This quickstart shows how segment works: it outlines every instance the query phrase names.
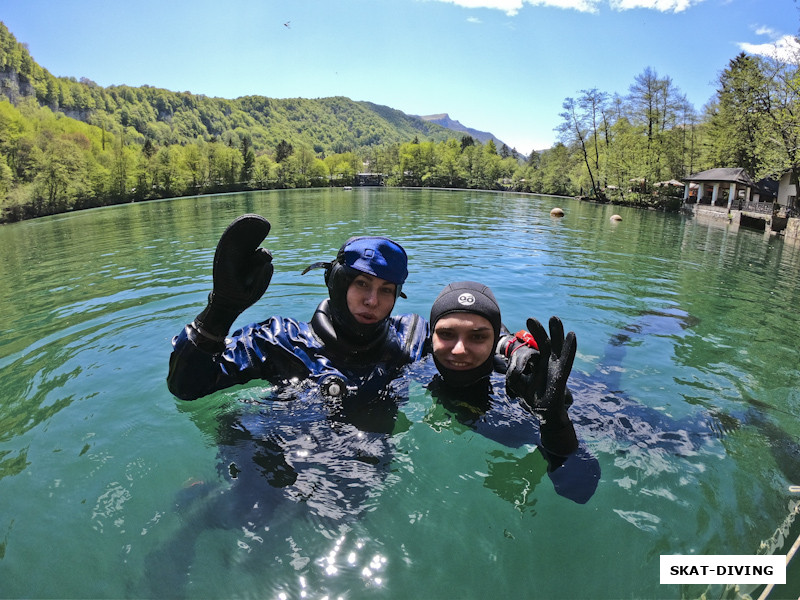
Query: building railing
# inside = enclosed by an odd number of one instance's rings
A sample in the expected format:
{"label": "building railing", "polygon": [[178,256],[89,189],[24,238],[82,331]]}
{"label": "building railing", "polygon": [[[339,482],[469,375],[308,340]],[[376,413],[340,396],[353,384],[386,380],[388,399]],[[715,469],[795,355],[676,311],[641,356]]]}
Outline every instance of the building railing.
{"label": "building railing", "polygon": [[[768,215],[772,215],[775,210],[775,204],[772,202],[755,202],[757,201],[734,203],[730,209]],[[718,212],[728,212],[727,201],[719,202],[715,205],[710,205],[710,199],[703,198],[698,203],[693,197],[684,202],[688,205],[696,203],[704,207],[704,210]],[[787,216],[793,216],[799,211],[786,209]],[[790,212],[793,214],[788,214]]]}
{"label": "building railing", "polygon": [[702,202],[698,203],[698,205],[703,207],[703,210],[710,212],[714,212],[727,213],[728,211],[727,205],[716,205],[706,204]]}
{"label": "building railing", "polygon": [[772,214],[774,210],[774,202],[747,202],[740,205],[739,210],[741,210],[749,212],[753,212],[761,214]]}

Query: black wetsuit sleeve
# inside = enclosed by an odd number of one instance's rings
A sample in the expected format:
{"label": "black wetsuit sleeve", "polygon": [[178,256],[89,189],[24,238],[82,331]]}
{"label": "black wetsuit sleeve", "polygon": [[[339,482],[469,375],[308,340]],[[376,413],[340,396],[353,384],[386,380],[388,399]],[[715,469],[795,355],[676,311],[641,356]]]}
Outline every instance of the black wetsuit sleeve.
{"label": "black wetsuit sleeve", "polygon": [[193,400],[234,384],[235,381],[225,382],[223,367],[220,361],[221,352],[212,352],[201,349],[193,339],[197,335],[188,324],[181,333],[173,339],[173,349],[169,361],[169,371],[167,377],[167,384],[171,393],[184,400]]}

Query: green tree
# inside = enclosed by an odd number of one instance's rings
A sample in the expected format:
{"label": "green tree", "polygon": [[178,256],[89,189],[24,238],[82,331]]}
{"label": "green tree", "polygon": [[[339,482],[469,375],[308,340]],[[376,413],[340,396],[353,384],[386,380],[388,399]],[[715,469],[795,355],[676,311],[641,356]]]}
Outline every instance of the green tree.
{"label": "green tree", "polygon": [[437,186],[456,187],[462,187],[465,181],[465,177],[460,164],[461,146],[457,140],[451,139],[437,145],[435,149],[434,174],[434,179]]}
{"label": "green tree", "polygon": [[121,141],[115,144],[114,157],[110,175],[111,179],[109,189],[111,194],[121,200],[128,197],[133,186],[132,181],[132,168],[136,161],[136,152],[128,146],[123,145]]}
{"label": "green tree", "polygon": [[607,147],[609,141],[607,133],[606,112],[606,104],[608,100],[608,94],[593,88],[588,90],[582,90],[578,102],[581,111],[585,119],[589,132],[591,143],[591,150],[590,154],[595,173],[601,188],[605,188],[605,176],[604,171],[601,167],[600,153],[601,141],[601,132],[605,132],[605,142]]}
{"label": "green tree", "polygon": [[354,152],[348,152],[341,154],[331,154],[322,161],[331,183],[336,182],[341,185],[352,185],[360,164],[358,157]]}
{"label": "green tree", "polygon": [[486,180],[485,173],[485,156],[481,144],[474,144],[465,147],[461,154],[460,161],[460,169],[464,173],[466,180],[466,187],[471,188],[480,188]]}
{"label": "green tree", "polygon": [[241,135],[241,144],[242,164],[240,178],[242,182],[249,182],[252,178],[255,161],[255,153],[252,148],[252,139],[250,135],[245,133],[246,134]]}
{"label": "green tree", "polygon": [[[775,56],[763,58],[761,62],[765,77],[770,83],[760,101],[760,106],[767,122],[766,128],[767,132],[763,139],[763,151],[764,161],[760,170],[755,173],[758,178],[770,175],[777,177],[788,171],[791,173],[791,182],[800,190],[800,49],[788,57]],[[800,39],[796,38],[794,48],[800,47]]]}
{"label": "green tree", "polygon": [[12,175],[16,178],[23,178],[26,170],[20,155],[21,147],[20,141],[23,137],[30,136],[32,131],[31,120],[24,118],[18,109],[13,106],[6,100],[1,100],[0,105],[0,154],[5,155],[5,162],[12,171]]}
{"label": "green tree", "polygon": [[744,167],[752,176],[761,171],[761,161],[758,156],[759,142],[766,131],[765,113],[771,109],[765,93],[771,84],[762,73],[759,61],[743,52],[730,61],[727,68],[720,74],[716,102],[711,105],[710,110],[708,133],[711,144],[711,156],[713,163],[721,167]]}
{"label": "green tree", "polygon": [[219,149],[217,156],[219,163],[223,184],[229,188],[237,184],[241,183],[240,177],[243,169],[244,161],[241,153],[237,148],[223,144]]}
{"label": "green tree", "polygon": [[614,186],[623,192],[630,186],[630,180],[638,177],[640,161],[639,157],[642,140],[639,130],[633,126],[626,117],[622,117],[610,126],[610,136],[613,140],[607,151],[607,165],[610,180]]}
{"label": "green tree", "polygon": [[5,198],[13,186],[13,173],[6,161],[6,157],[0,153],[0,199]]}
{"label": "green tree", "polygon": [[503,173],[501,161],[502,160],[497,151],[495,143],[490,139],[483,147],[485,158],[483,169],[483,179],[478,181],[477,187],[484,189],[498,189],[498,181]]}
{"label": "green tree", "polygon": [[87,175],[85,154],[71,141],[64,139],[55,139],[47,143],[38,166],[38,173],[34,180],[34,199],[36,203],[36,214],[41,215],[62,212],[72,207],[78,195],[87,191],[86,179]]}
{"label": "green tree", "polygon": [[277,163],[281,163],[288,158],[292,154],[294,150],[291,144],[282,139],[276,146],[275,155],[275,160]]}
{"label": "green tree", "polygon": [[627,99],[628,111],[631,124],[642,132],[644,142],[641,146],[639,164],[637,168],[638,175],[644,180],[645,189],[660,180],[677,174],[668,172],[666,156],[673,151],[668,144],[676,142],[676,138],[668,134],[677,124],[677,118],[685,101],[669,77],[660,78],[654,69],[647,67],[644,72],[636,76],[634,82],[630,87]]}
{"label": "green tree", "polygon": [[256,156],[254,163],[254,173],[253,178],[256,186],[262,189],[270,189],[274,184],[277,179],[277,165],[268,154],[264,154]]}
{"label": "green tree", "polygon": [[561,134],[561,140],[567,144],[575,144],[580,150],[591,184],[591,189],[590,193],[594,196],[603,197],[602,191],[597,188],[595,174],[592,168],[587,147],[589,136],[589,132],[586,121],[586,115],[580,112],[577,104],[573,98],[566,98],[562,104],[564,111],[560,115],[563,120],[557,129]]}
{"label": "green tree", "polygon": [[150,168],[152,175],[153,186],[161,197],[172,197],[180,194],[183,190],[181,178],[180,159],[177,147],[167,146],[159,149],[151,160]]}
{"label": "green tree", "polygon": [[432,142],[413,142],[402,144],[399,151],[400,171],[403,175],[404,179],[404,185],[416,186],[431,185],[431,178],[434,174],[435,168],[435,157],[434,146]]}
{"label": "green tree", "polygon": [[183,168],[189,177],[187,182],[189,189],[195,193],[199,192],[208,185],[208,158],[205,149],[206,144],[199,142],[185,147],[182,156]]}
{"label": "green tree", "polygon": [[313,151],[308,146],[300,146],[287,161],[290,162],[293,175],[293,183],[295,187],[307,187],[314,184],[319,185],[324,178],[326,170],[325,165],[320,159],[317,159]]}
{"label": "green tree", "polygon": [[574,165],[574,161],[568,148],[562,143],[558,143],[547,152],[542,154],[541,169],[542,193],[570,196],[575,194],[575,188],[570,179],[568,174]]}

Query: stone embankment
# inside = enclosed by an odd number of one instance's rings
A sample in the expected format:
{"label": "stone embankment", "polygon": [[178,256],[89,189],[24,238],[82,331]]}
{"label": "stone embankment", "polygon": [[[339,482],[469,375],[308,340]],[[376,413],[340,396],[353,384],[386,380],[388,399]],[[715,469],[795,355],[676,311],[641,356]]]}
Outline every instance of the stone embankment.
{"label": "stone embankment", "polygon": [[683,212],[693,215],[700,220],[723,223],[738,227],[743,227],[768,232],[773,235],[778,235],[787,239],[800,240],[800,218],[788,217],[778,215],[736,210],[729,210],[725,207],[692,204],[683,207]]}

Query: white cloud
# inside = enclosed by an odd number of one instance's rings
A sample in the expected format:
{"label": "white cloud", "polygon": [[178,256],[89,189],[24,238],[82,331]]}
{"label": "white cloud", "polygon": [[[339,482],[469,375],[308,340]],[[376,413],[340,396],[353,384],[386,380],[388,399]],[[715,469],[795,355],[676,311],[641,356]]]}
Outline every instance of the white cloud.
{"label": "white cloud", "polygon": [[661,12],[672,12],[677,13],[687,9],[691,6],[697,4],[704,0],[610,0],[610,5],[612,9],[620,11],[640,8],[657,10]]}
{"label": "white cloud", "polygon": [[481,8],[501,10],[509,16],[515,16],[522,8],[526,4],[577,10],[581,12],[596,12],[596,7],[602,0],[439,0],[437,1],[447,2],[467,8]]}
{"label": "white cloud", "polygon": [[482,22],[481,20],[475,17],[468,17],[467,20],[467,22],[477,24],[481,24]]}
{"label": "white cloud", "polygon": [[740,49],[750,54],[764,56],[778,59],[782,61],[796,63],[800,58],[800,43],[797,38],[791,35],[785,35],[778,37],[773,31],[762,28],[756,33],[766,34],[775,39],[775,41],[761,44],[739,43],[738,45]]}
{"label": "white cloud", "polygon": [[638,9],[649,9],[664,12],[672,12],[677,13],[685,10],[705,0],[436,0],[451,3],[461,7],[473,9],[477,8],[494,9],[505,12],[509,16],[515,16],[525,5],[550,7],[575,10],[580,12],[597,13],[601,4],[607,3],[611,9],[619,11]]}
{"label": "white cloud", "polygon": [[510,16],[515,16],[523,5],[523,0],[440,0],[438,1],[449,2],[467,8],[485,8],[501,10]]}
{"label": "white cloud", "polygon": [[773,39],[777,39],[781,36],[776,31],[768,27],[764,26],[760,26],[755,29],[756,35],[765,35]]}
{"label": "white cloud", "polygon": [[598,0],[525,0],[528,4],[555,7],[565,9],[572,9],[577,10],[580,12],[588,12],[592,13],[597,12],[597,5],[601,2]]}

